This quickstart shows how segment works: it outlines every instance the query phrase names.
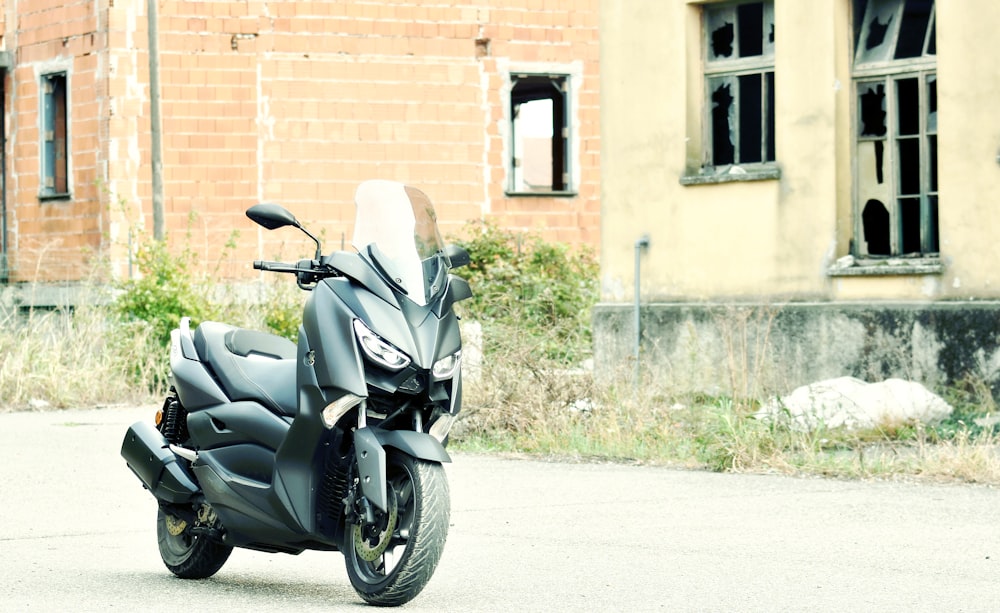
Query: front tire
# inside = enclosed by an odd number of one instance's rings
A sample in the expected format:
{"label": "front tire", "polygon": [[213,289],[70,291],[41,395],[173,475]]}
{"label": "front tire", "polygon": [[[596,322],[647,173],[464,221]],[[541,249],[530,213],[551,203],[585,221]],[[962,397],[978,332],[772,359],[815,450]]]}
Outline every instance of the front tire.
{"label": "front tire", "polygon": [[344,552],[348,575],[355,590],[367,603],[380,606],[398,606],[410,601],[420,593],[432,576],[440,559],[447,536],[450,513],[449,491],[444,468],[438,463],[421,460],[390,450],[387,454],[387,492],[390,503],[387,513],[376,509],[374,524],[347,524],[345,532]]}
{"label": "front tire", "polygon": [[162,509],[158,509],[157,518],[157,535],[160,556],[167,568],[176,576],[187,579],[202,579],[212,576],[224,565],[231,553],[233,548],[203,535],[192,534],[191,527],[187,522],[167,513]]}

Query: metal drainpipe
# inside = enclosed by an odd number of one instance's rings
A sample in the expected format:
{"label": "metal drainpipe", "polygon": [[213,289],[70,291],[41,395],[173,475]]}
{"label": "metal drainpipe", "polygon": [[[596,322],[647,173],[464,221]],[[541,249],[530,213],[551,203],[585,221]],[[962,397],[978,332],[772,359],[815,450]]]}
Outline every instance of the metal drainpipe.
{"label": "metal drainpipe", "polygon": [[8,252],[9,248],[8,241],[8,235],[6,185],[7,174],[6,137],[6,128],[5,123],[7,106],[6,101],[7,90],[6,83],[9,72],[5,67],[0,73],[0,109],[4,110],[3,116],[0,116],[0,284],[6,284],[9,280]]}
{"label": "metal drainpipe", "polygon": [[634,384],[636,393],[638,390],[641,372],[640,368],[641,328],[640,305],[641,273],[641,268],[640,264],[642,252],[649,249],[650,241],[648,234],[635,241],[634,252],[634,329],[635,333],[634,342],[635,377]]}
{"label": "metal drainpipe", "polygon": [[162,151],[162,124],[160,112],[160,95],[158,29],[157,0],[148,0],[147,4],[149,69],[151,138],[152,196],[152,204],[154,239],[158,241],[164,240],[166,236],[164,214],[164,201]]}

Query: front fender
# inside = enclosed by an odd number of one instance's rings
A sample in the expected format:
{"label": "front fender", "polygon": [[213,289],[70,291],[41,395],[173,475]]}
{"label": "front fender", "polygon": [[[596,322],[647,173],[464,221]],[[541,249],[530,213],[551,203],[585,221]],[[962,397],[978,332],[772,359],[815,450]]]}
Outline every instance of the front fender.
{"label": "front fender", "polygon": [[375,427],[367,427],[355,431],[354,436],[355,450],[362,492],[369,501],[383,511],[388,509],[386,482],[386,459],[385,448],[390,447],[418,459],[439,462],[451,462],[450,457],[439,441],[431,435],[420,432],[396,430],[386,430]]}

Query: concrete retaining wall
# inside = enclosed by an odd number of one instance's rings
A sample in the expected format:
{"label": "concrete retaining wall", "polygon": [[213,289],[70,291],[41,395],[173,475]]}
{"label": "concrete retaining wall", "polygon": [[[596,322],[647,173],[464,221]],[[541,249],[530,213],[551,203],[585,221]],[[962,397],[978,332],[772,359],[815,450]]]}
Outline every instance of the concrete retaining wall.
{"label": "concrete retaining wall", "polygon": [[[732,304],[680,303],[645,304],[641,308],[642,340],[640,358],[643,375],[666,390],[760,397],[826,378],[850,375],[872,382],[897,377],[913,380],[937,390],[969,378],[989,384],[996,398],[1000,389],[1000,302],[968,302],[910,303],[834,303]],[[632,305],[600,304],[593,310],[595,366],[599,373],[634,372],[634,311]]]}

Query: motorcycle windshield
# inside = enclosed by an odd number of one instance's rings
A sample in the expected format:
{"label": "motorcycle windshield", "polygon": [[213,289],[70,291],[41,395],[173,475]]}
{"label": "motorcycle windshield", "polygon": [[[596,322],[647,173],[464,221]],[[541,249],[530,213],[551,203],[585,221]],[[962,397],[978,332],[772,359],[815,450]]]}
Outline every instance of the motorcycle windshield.
{"label": "motorcycle windshield", "polygon": [[443,291],[450,262],[444,252],[444,245],[437,227],[435,213],[430,199],[420,190],[393,181],[371,180],[360,184],[355,193],[356,215],[352,244],[364,257],[375,264],[410,300],[425,306]]}

